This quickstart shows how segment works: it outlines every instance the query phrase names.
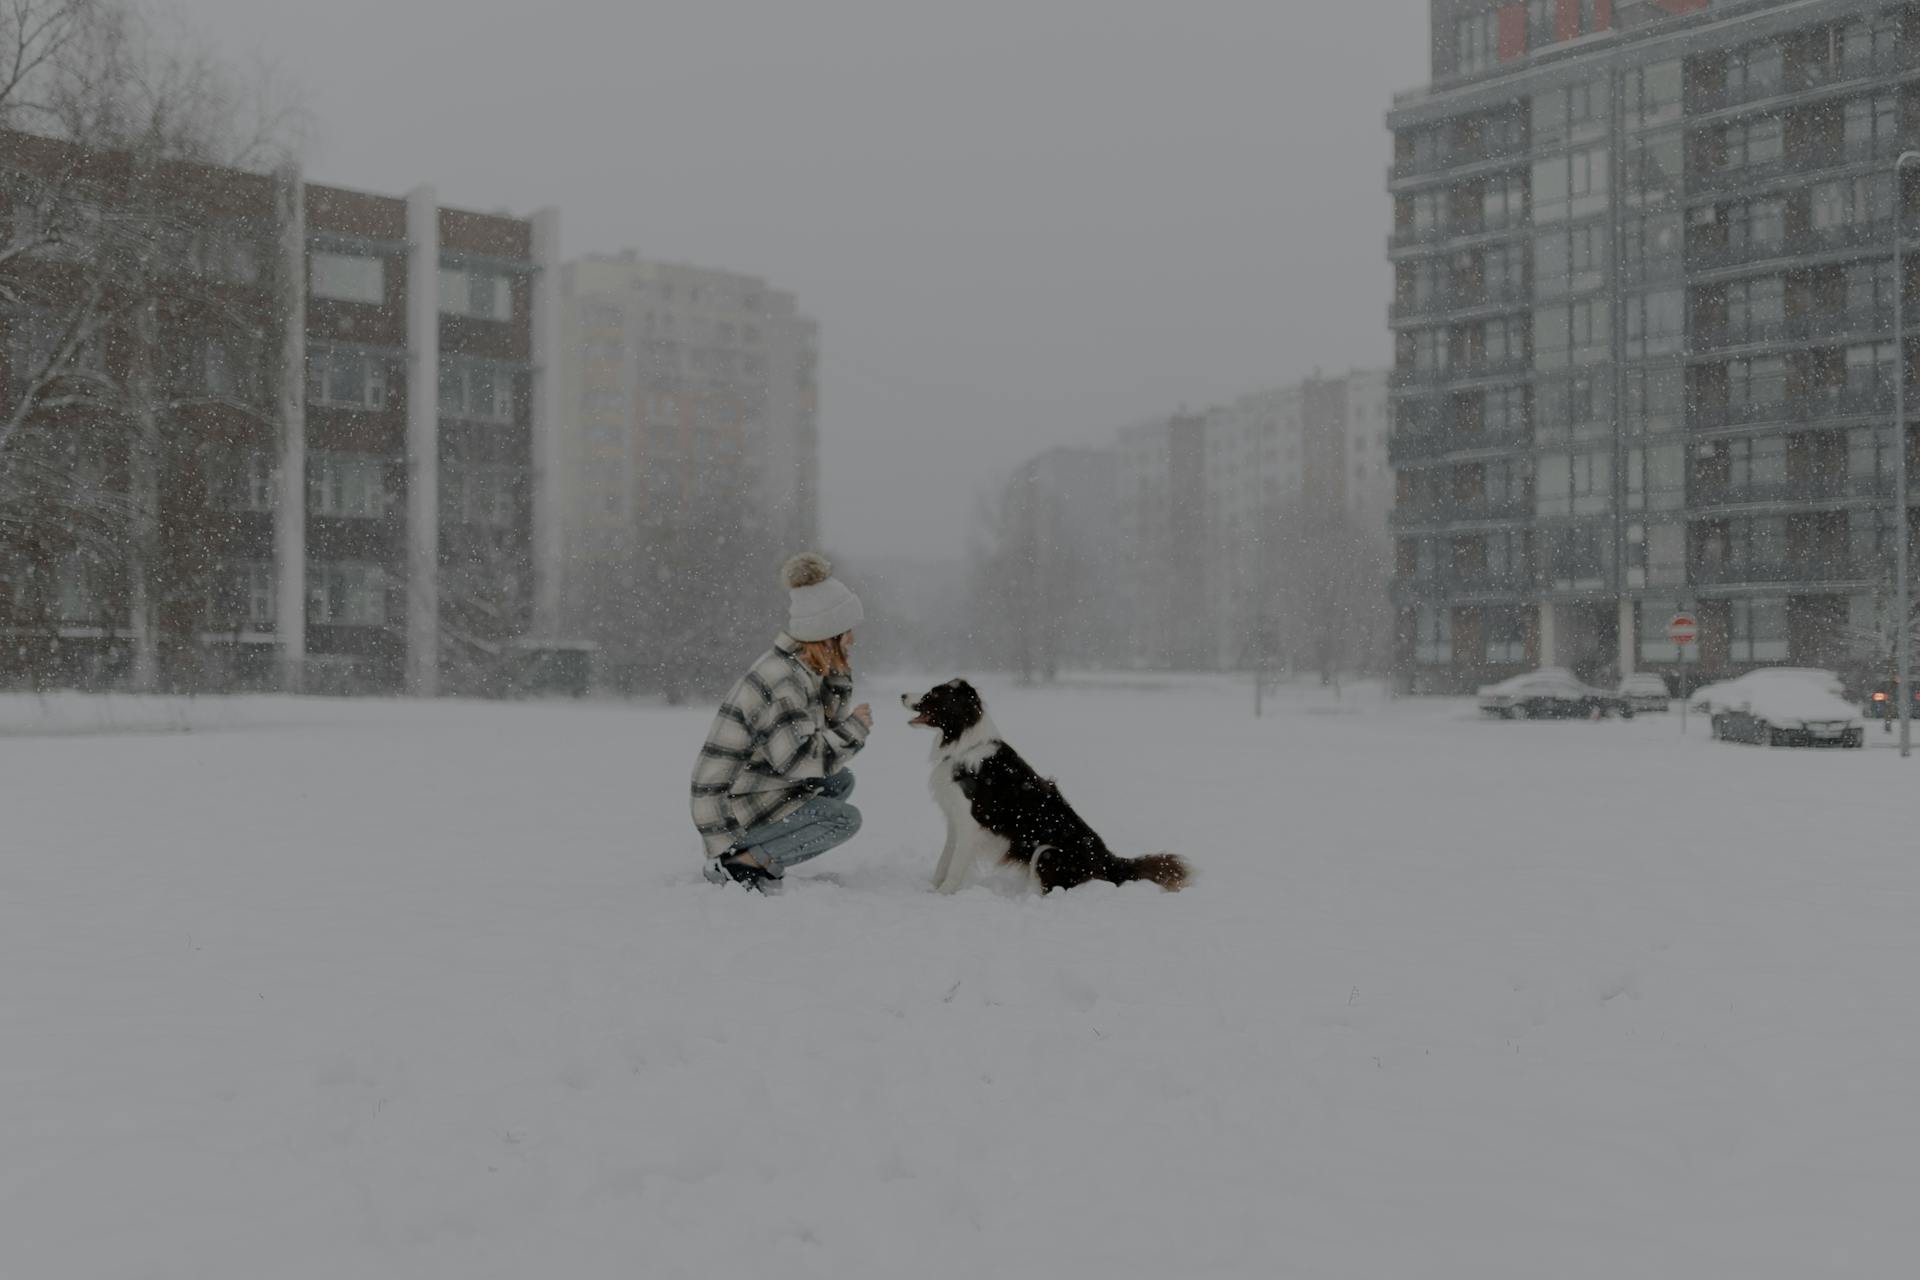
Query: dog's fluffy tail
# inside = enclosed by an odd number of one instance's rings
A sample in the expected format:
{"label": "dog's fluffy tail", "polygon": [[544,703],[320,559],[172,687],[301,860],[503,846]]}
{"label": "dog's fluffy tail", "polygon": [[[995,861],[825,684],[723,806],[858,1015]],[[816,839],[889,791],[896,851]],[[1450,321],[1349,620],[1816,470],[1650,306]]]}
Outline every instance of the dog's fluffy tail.
{"label": "dog's fluffy tail", "polygon": [[1134,858],[1115,858],[1115,882],[1148,881],[1155,883],[1168,892],[1178,892],[1191,882],[1192,874],[1188,863],[1176,854],[1160,853]]}

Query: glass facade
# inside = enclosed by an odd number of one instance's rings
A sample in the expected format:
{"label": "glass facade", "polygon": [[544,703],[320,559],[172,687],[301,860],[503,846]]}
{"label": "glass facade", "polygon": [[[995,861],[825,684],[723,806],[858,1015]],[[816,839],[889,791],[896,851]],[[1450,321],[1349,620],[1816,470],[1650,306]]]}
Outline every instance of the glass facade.
{"label": "glass facade", "polygon": [[1889,513],[1894,290],[1917,302],[1915,278],[1893,278],[1894,156],[1920,143],[1919,22],[1898,6],[1866,0],[1795,20],[1795,6],[1754,4],[1756,39],[1730,49],[1706,26],[1710,14],[1631,18],[1625,5],[1576,32],[1606,37],[1545,60],[1531,55],[1568,35],[1558,5],[1547,28],[1502,29],[1498,7],[1460,3],[1436,50],[1436,76],[1471,87],[1395,109],[1394,232],[1396,370],[1391,452],[1402,500],[1395,516],[1404,661],[1413,669],[1446,667],[1463,687],[1510,667],[1555,660],[1596,678],[1675,659],[1654,625],[1682,603],[1701,614],[1703,670],[1778,660],[1844,666],[1847,602],[1884,594],[1895,522]]}

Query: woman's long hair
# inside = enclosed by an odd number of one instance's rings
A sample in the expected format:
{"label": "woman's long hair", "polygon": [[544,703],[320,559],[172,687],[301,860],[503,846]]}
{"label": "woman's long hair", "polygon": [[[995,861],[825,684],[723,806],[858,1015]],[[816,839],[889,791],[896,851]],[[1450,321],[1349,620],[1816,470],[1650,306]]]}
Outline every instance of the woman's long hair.
{"label": "woman's long hair", "polygon": [[821,641],[801,641],[800,657],[816,673],[823,676],[831,674],[850,675],[850,659],[844,634]]}

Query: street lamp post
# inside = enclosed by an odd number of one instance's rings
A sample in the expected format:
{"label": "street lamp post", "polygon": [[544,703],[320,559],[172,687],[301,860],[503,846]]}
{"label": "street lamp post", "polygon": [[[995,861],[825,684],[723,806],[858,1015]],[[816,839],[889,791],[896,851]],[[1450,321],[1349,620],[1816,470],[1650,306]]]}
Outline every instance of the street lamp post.
{"label": "street lamp post", "polygon": [[1894,531],[1896,558],[1896,589],[1895,624],[1901,757],[1911,755],[1911,716],[1913,699],[1911,677],[1912,624],[1909,585],[1907,445],[1904,408],[1907,361],[1904,339],[1904,199],[1900,178],[1907,165],[1920,162],[1920,151],[1909,150],[1898,155],[1894,167],[1894,342],[1896,353],[1894,408]]}

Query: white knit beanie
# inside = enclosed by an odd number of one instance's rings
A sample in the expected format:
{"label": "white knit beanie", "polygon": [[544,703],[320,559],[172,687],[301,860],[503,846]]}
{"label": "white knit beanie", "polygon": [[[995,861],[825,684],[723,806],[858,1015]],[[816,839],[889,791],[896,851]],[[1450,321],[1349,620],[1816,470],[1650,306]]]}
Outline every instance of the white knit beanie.
{"label": "white knit beanie", "polygon": [[791,593],[788,633],[802,642],[827,640],[856,628],[865,616],[859,599],[849,588],[831,575],[831,563],[819,553],[809,552],[792,557],[783,567],[782,580]]}

